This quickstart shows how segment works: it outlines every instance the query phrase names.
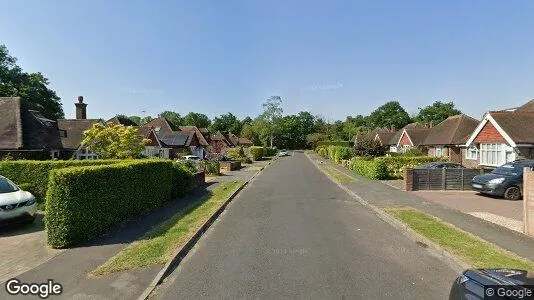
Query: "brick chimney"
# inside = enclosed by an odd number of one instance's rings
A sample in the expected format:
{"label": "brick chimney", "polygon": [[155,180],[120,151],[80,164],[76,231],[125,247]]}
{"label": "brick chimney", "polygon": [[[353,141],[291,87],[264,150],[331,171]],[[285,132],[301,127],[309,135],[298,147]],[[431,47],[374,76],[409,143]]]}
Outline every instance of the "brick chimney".
{"label": "brick chimney", "polygon": [[78,103],[75,103],[76,109],[76,119],[87,119],[86,110],[87,104],[85,103],[83,103],[83,96],[78,96]]}

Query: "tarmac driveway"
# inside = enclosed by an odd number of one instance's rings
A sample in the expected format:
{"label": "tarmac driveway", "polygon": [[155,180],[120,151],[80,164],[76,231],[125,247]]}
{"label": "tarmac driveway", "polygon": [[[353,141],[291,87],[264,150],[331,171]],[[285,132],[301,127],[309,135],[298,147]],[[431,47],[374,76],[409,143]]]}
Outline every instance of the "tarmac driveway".
{"label": "tarmac driveway", "polygon": [[440,204],[472,215],[511,229],[522,232],[523,228],[523,201],[513,201],[500,198],[483,195],[473,191],[418,191],[412,192],[428,201]]}
{"label": "tarmac driveway", "polygon": [[44,228],[43,215],[39,214],[34,223],[25,225],[23,224],[0,228],[0,253],[2,253],[2,258],[0,261],[0,284],[11,278],[15,277],[45,262],[61,252],[63,250],[57,250],[51,249],[46,246],[46,234]]}

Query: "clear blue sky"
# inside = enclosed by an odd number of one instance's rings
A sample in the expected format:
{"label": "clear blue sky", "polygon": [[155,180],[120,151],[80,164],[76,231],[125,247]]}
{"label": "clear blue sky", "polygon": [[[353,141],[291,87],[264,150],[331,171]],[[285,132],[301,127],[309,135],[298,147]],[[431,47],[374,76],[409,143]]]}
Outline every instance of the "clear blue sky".
{"label": "clear blue sky", "polygon": [[523,0],[505,1],[478,0],[462,1],[263,1],[256,0],[229,1],[28,1],[6,0],[0,2],[0,42],[5,44],[26,71],[41,71],[50,79],[52,88],[61,96],[67,117],[73,117],[75,96],[82,95],[87,99],[89,117],[104,118],[120,113],[129,115],[156,114],[164,110],[203,112],[211,117],[230,111],[241,117],[259,114],[263,100],[272,95],[281,95],[286,114],[307,110],[331,120],[343,119],[348,115],[367,114],[388,100],[397,100],[411,113],[436,100],[453,100],[462,111],[478,118],[486,111],[519,105],[534,97],[534,1]]}

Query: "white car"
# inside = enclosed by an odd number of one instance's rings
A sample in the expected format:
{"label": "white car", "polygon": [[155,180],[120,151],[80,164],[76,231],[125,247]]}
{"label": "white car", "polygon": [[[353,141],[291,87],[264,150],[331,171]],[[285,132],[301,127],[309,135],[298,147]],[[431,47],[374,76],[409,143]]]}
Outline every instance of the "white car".
{"label": "white car", "polygon": [[21,190],[18,186],[3,176],[0,176],[0,225],[5,225],[13,223],[26,222],[30,223],[34,221],[37,209],[37,205],[35,197],[29,192]]}
{"label": "white car", "polygon": [[203,160],[199,157],[194,155],[185,155],[187,156],[183,156],[184,161],[185,160],[189,160],[198,161]]}
{"label": "white car", "polygon": [[289,156],[289,152],[285,150],[281,150],[278,155],[278,156],[282,157],[283,156]]}

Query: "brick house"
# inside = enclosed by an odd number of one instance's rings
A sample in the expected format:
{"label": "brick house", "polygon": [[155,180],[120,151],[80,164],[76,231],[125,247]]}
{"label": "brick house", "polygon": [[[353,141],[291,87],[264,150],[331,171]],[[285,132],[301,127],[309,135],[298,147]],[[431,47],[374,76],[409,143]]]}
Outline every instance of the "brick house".
{"label": "brick house", "polygon": [[479,121],[471,117],[461,113],[460,115],[452,116],[435,126],[431,128],[423,144],[428,148],[428,155],[435,157],[448,157],[451,161],[462,164],[467,167],[475,167],[478,165],[476,160],[467,150],[465,143],[479,123]]}
{"label": "brick house", "polygon": [[191,153],[202,158],[205,158],[205,148],[208,144],[201,130],[194,126],[185,126],[179,127],[175,126],[165,118],[161,117],[153,120],[138,128],[143,137],[149,139],[150,143],[145,146],[144,155],[150,157],[158,157],[172,159],[180,158],[183,155]]}
{"label": "brick house", "polygon": [[427,128],[421,124],[417,123],[412,123],[407,125],[396,133],[391,139],[389,143],[390,145],[390,152],[398,152],[403,153],[413,148],[419,148],[426,152],[426,146],[424,145],[424,141],[429,133],[431,128]]}
{"label": "brick house", "polygon": [[209,131],[205,128],[199,128],[195,126],[180,126],[178,130],[185,132],[194,132],[198,140],[198,144],[194,146],[191,146],[191,150],[193,154],[199,157],[204,158],[207,154],[211,152],[210,147],[210,141],[209,143],[210,136]]}
{"label": "brick house", "polygon": [[219,155],[225,151],[223,150],[232,146],[231,142],[227,140],[227,138],[219,131],[210,136],[210,144],[211,154],[216,156]]}
{"label": "brick house", "polygon": [[534,100],[533,100],[520,107],[501,111],[491,111],[486,113],[481,121],[466,141],[465,146],[468,150],[468,155],[477,161],[480,166],[495,167],[519,159],[530,159],[534,158],[534,117]]}

